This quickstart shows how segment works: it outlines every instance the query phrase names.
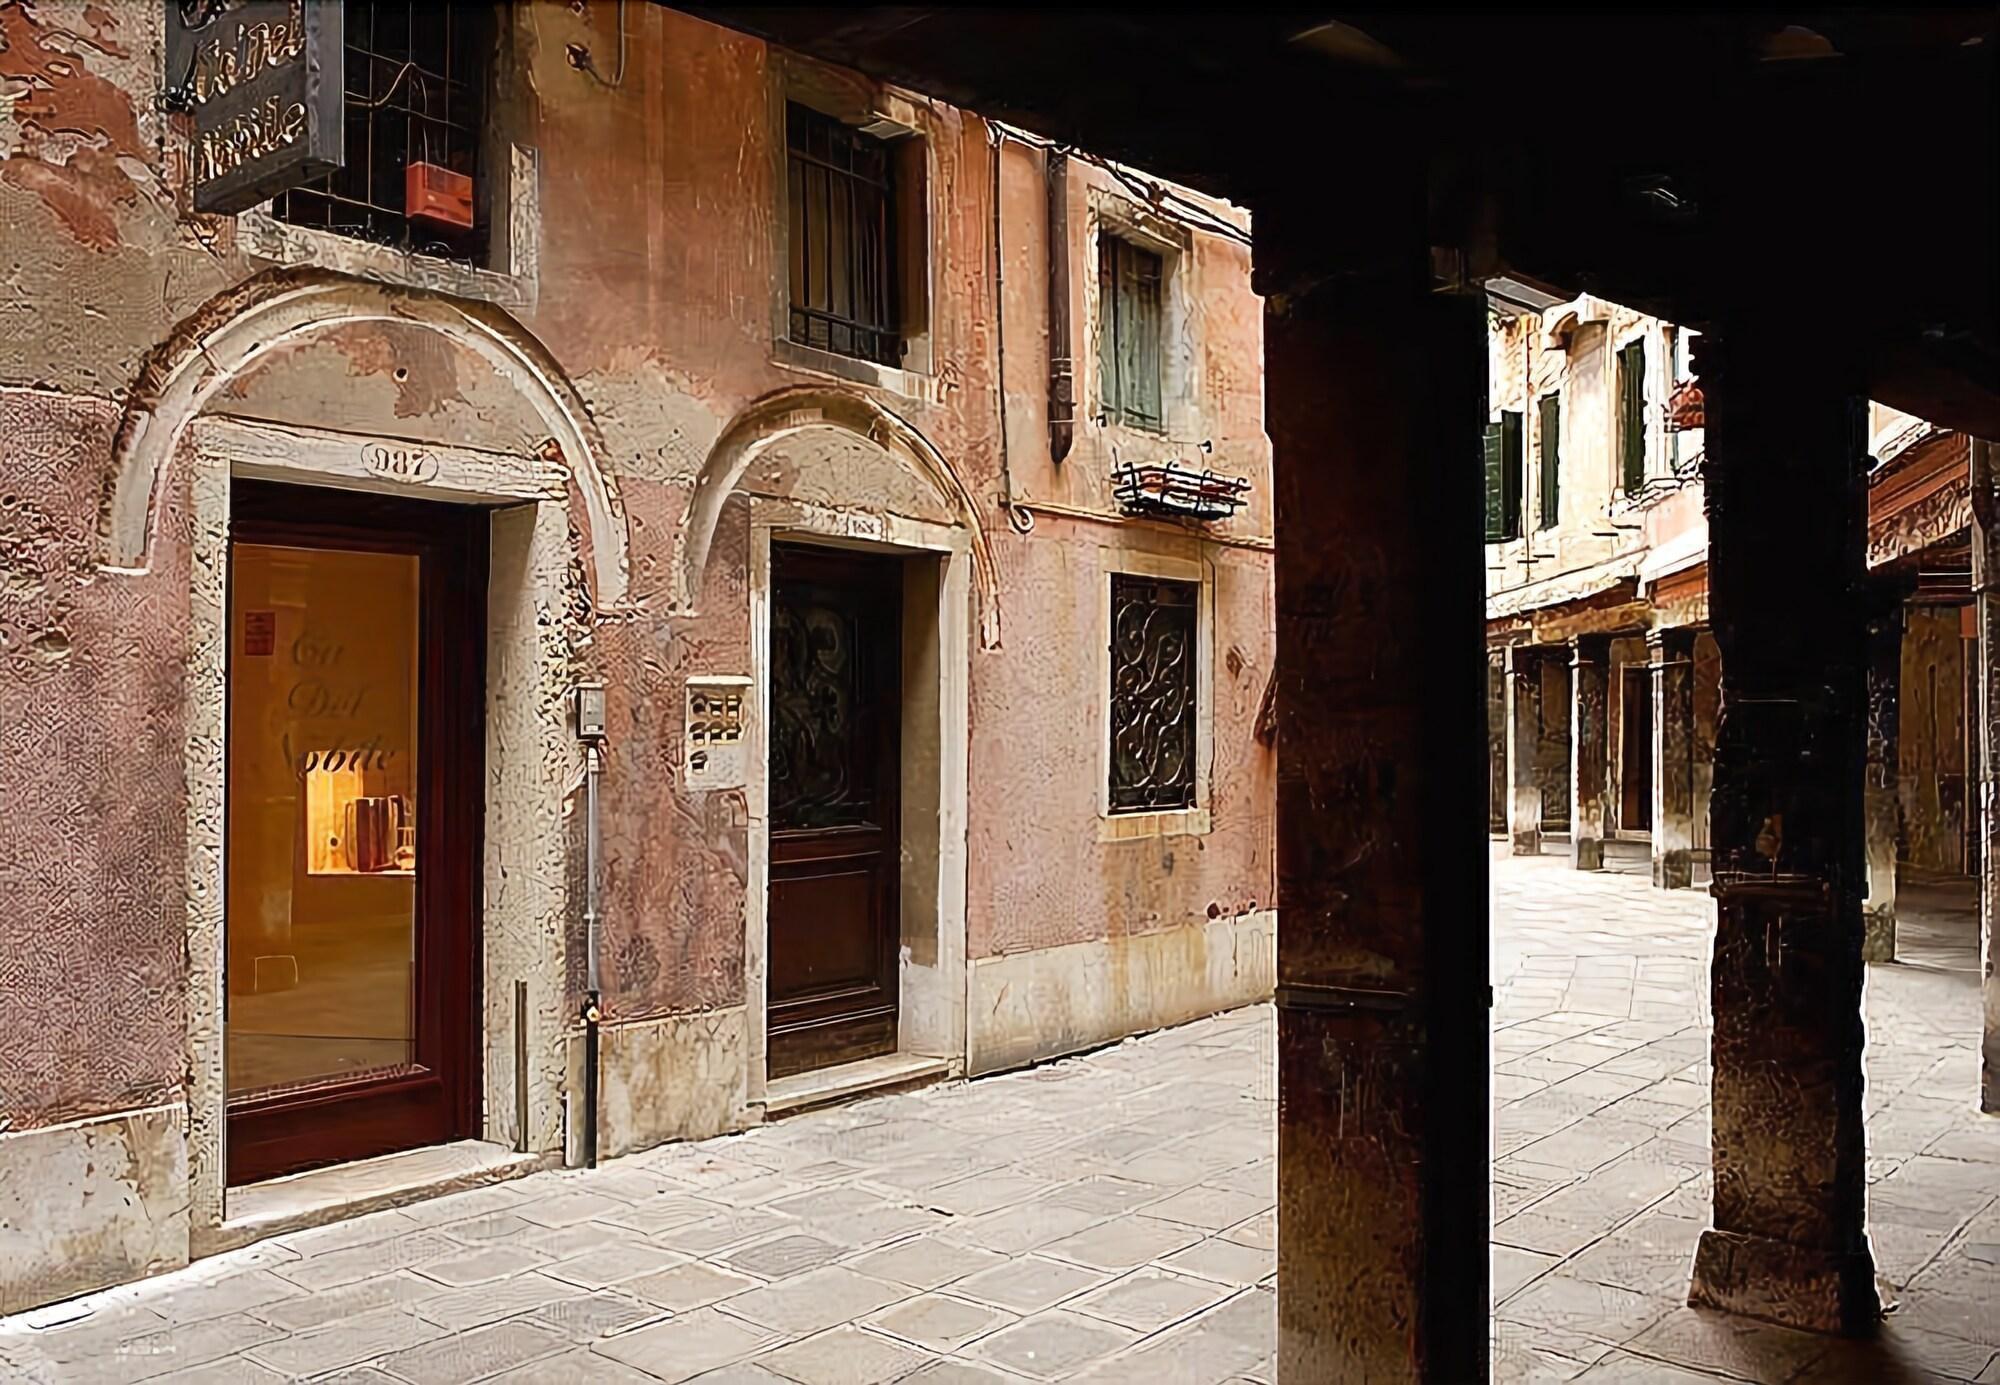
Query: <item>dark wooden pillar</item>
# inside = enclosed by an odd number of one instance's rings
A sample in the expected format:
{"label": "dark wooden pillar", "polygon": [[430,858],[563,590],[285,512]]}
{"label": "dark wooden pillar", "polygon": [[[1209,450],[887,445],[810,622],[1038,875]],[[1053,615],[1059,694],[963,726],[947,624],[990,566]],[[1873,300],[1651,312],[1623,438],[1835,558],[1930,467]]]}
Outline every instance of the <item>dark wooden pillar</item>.
{"label": "dark wooden pillar", "polygon": [[1571,645],[1571,771],[1572,801],[1571,820],[1572,864],[1578,870],[1598,870],[1603,868],[1603,844],[1609,813],[1609,725],[1608,720],[1609,636],[1578,636]]}
{"label": "dark wooden pillar", "polygon": [[1980,828],[1979,851],[1981,942],[1984,1022],[1981,1075],[1981,1110],[2000,1114],[2000,803],[1995,802],[2000,790],[2000,714],[2000,447],[1989,441],[1974,438],[1971,442],[1971,492],[1974,514],[1972,541],[1977,610],[1979,699],[1976,711],[1980,757]]}
{"label": "dark wooden pillar", "polygon": [[[1407,276],[1359,281],[1322,276],[1327,232],[1323,209],[1296,219],[1257,205],[1258,279],[1266,304],[1266,423],[1274,447],[1277,547],[1278,858],[1283,915],[1278,962],[1279,1181],[1278,1264],[1279,1374],[1287,1382],[1485,1380],[1489,1302],[1487,786],[1481,727],[1485,682],[1481,468],[1486,312],[1480,297],[1430,293],[1418,231]],[[1286,246],[1301,247],[1303,266],[1285,264]]]}
{"label": "dark wooden pillar", "polygon": [[1540,854],[1543,813],[1539,759],[1541,748],[1541,667],[1543,652],[1539,647],[1516,645],[1508,648],[1506,703],[1509,784],[1508,826],[1514,855],[1536,855]]}
{"label": "dark wooden pillar", "polygon": [[1865,404],[1840,366],[1814,349],[1837,335],[1790,316],[1731,325],[1702,339],[1697,362],[1705,400],[1712,623],[1723,667],[1711,815],[1717,930],[1712,966],[1714,1207],[1694,1267],[1690,1301],[1814,1330],[1863,1332],[1879,1311],[1865,1221],[1861,924],[1865,728]]}
{"label": "dark wooden pillar", "polygon": [[1863,957],[1866,962],[1889,963],[1895,958],[1898,832],[1900,819],[1899,770],[1899,699],[1904,613],[1899,590],[1879,603],[1869,622],[1866,672],[1867,702],[1866,778],[1864,791],[1865,861],[1867,888],[1863,916]]}
{"label": "dark wooden pillar", "polygon": [[1489,833],[1501,836],[1507,834],[1509,819],[1509,760],[1507,726],[1507,675],[1505,648],[1489,648],[1488,653],[1487,689],[1488,764],[1489,768]]}
{"label": "dark wooden pillar", "polygon": [[1694,790],[1694,630],[1686,628],[1654,629],[1646,634],[1652,677],[1653,773],[1652,874],[1655,887],[1674,889],[1690,888],[1692,881]]}

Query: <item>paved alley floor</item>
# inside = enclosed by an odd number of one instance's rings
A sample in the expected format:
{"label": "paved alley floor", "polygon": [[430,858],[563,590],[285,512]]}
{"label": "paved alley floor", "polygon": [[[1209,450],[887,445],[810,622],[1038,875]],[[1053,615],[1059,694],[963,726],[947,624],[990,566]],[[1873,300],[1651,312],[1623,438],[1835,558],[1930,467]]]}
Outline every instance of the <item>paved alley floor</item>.
{"label": "paved alley floor", "polygon": [[[853,1385],[897,1380],[936,1385],[1063,1380],[1185,1385],[1275,1379],[1273,1017],[1260,1005],[1038,1069],[810,1112],[741,1135],[657,1150],[588,1171],[550,1173],[277,1239],[151,1281],[0,1323],[0,1377],[30,1381],[168,1381],[452,1385],[465,1381]],[[1869,971],[1873,1246],[1900,1303],[1880,1341],[1864,1347],[1685,1309],[1687,1261],[1707,1215],[1706,953],[1711,901],[1701,892],[1659,892],[1633,873],[1578,875],[1554,857],[1496,860],[1495,1373],[1499,1381],[2000,1381],[2000,1124],[1975,1115],[1977,1001],[1961,897],[1940,891],[1910,924],[1912,962]]]}

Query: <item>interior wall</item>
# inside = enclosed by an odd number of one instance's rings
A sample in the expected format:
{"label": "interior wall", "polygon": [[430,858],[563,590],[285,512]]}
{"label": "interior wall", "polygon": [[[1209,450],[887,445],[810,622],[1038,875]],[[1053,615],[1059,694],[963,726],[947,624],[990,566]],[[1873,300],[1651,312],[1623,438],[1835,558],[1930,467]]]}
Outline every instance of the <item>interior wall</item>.
{"label": "interior wall", "polygon": [[1571,808],[1571,671],[1566,647],[1552,647],[1544,651],[1540,662],[1539,735],[1536,772],[1542,795],[1542,830],[1562,832],[1569,831]]}
{"label": "interior wall", "polygon": [[1650,817],[1627,823],[1624,811],[1624,740],[1626,719],[1624,701],[1628,669],[1644,669],[1650,665],[1650,656],[1643,636],[1615,638],[1610,644],[1607,701],[1608,745],[1607,790],[1611,801],[1607,828],[1619,831],[1650,831]]}
{"label": "interior wall", "polygon": [[1914,606],[1908,608],[1902,655],[1899,706],[1899,789],[1902,821],[1899,860],[1923,869],[1960,874],[1964,869],[1967,814],[1975,810],[1973,777],[1967,772],[1966,653],[1958,607]]}

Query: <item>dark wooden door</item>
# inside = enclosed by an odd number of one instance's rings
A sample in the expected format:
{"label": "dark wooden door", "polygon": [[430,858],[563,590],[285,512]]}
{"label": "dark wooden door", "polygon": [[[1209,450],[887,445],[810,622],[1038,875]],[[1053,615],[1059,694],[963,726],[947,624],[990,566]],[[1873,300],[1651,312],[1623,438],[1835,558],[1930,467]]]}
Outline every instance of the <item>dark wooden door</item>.
{"label": "dark wooden door", "polygon": [[773,548],[769,762],[770,863],[768,903],[768,1074],[776,1077],[896,1051],[898,1018],[901,567],[895,560],[833,549],[781,545]]}
{"label": "dark wooden door", "polygon": [[1650,831],[1652,827],[1652,694],[1650,669],[1642,667],[1624,669],[1621,688],[1621,721],[1622,725],[1620,829],[1630,831]]}
{"label": "dark wooden door", "polygon": [[464,1137],[476,1131],[478,967],[488,515],[483,510],[296,486],[239,483],[232,487],[225,939],[226,1170],[232,1184]]}

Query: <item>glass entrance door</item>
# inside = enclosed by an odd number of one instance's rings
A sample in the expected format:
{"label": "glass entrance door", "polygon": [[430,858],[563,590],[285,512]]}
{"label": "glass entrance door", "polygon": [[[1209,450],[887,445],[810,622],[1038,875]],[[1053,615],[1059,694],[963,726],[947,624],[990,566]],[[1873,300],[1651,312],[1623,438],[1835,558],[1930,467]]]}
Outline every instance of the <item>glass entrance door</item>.
{"label": "glass entrance door", "polygon": [[234,1183],[457,1137],[470,1131],[472,959],[475,919],[484,512],[293,487],[239,484],[234,495],[230,573],[225,1058],[229,1102],[228,1173]]}

